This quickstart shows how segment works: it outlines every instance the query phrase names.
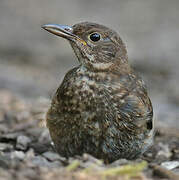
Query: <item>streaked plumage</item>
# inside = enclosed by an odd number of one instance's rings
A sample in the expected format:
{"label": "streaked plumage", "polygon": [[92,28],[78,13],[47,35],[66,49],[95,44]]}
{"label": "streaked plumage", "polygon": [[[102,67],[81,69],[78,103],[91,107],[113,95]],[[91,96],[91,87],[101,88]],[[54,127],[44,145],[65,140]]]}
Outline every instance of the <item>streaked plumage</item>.
{"label": "streaked plumage", "polygon": [[[61,30],[61,26],[55,25],[45,25],[44,28],[53,33],[68,39],[80,63],[80,66],[74,68],[67,73],[62,83],[54,95],[51,106],[47,114],[47,123],[52,139],[59,154],[68,157],[85,153],[91,154],[98,158],[103,159],[107,162],[111,162],[120,158],[134,159],[140,155],[151,145],[153,137],[153,125],[152,121],[153,115],[152,105],[147,93],[145,85],[141,78],[134,72],[128,63],[127,51],[123,42],[116,32],[104,26],[93,23],[86,22],[77,24],[72,27]],[[67,31],[67,35],[65,37],[65,31]],[[94,43],[90,38],[95,40]],[[96,41],[100,36],[100,40]]]}

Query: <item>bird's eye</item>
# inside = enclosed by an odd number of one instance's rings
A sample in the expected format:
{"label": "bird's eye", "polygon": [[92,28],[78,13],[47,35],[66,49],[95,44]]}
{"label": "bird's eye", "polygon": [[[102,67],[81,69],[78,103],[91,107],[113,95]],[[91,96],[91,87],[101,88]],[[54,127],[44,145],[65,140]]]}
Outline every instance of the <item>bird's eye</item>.
{"label": "bird's eye", "polygon": [[96,42],[100,40],[101,36],[99,33],[93,33],[89,35],[89,37],[91,41]]}

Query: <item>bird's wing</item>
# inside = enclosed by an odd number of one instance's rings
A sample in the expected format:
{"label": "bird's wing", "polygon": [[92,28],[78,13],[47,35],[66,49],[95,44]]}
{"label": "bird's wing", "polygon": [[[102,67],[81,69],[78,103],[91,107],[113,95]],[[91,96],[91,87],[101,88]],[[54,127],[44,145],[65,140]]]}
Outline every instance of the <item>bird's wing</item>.
{"label": "bird's wing", "polygon": [[127,129],[132,132],[132,131],[139,132],[144,130],[144,128],[149,130],[150,131],[153,127],[152,121],[153,115],[153,110],[152,105],[147,93],[145,85],[142,79],[136,75],[133,74],[131,77],[131,75],[127,75],[123,77],[117,82],[121,82],[119,83],[115,83],[116,88],[119,88],[114,92],[116,92],[112,99],[113,105],[113,109],[115,106],[116,117],[117,115],[117,121],[120,127],[122,127],[126,130]]}

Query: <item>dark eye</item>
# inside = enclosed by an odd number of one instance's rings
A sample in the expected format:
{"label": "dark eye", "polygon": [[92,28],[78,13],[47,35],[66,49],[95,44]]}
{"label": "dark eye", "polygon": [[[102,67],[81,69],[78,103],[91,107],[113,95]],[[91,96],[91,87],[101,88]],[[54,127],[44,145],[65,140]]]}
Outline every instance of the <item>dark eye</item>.
{"label": "dark eye", "polygon": [[101,37],[100,34],[96,33],[92,33],[89,37],[91,41],[95,42],[99,41]]}

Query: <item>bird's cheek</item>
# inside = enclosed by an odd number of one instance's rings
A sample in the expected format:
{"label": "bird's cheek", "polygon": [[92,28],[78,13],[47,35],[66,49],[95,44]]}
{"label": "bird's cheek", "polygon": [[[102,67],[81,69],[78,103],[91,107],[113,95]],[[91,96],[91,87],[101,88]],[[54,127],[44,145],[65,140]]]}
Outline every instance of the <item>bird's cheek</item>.
{"label": "bird's cheek", "polygon": [[94,62],[95,60],[95,56],[93,52],[87,47],[83,47],[82,53],[85,61],[90,62]]}

